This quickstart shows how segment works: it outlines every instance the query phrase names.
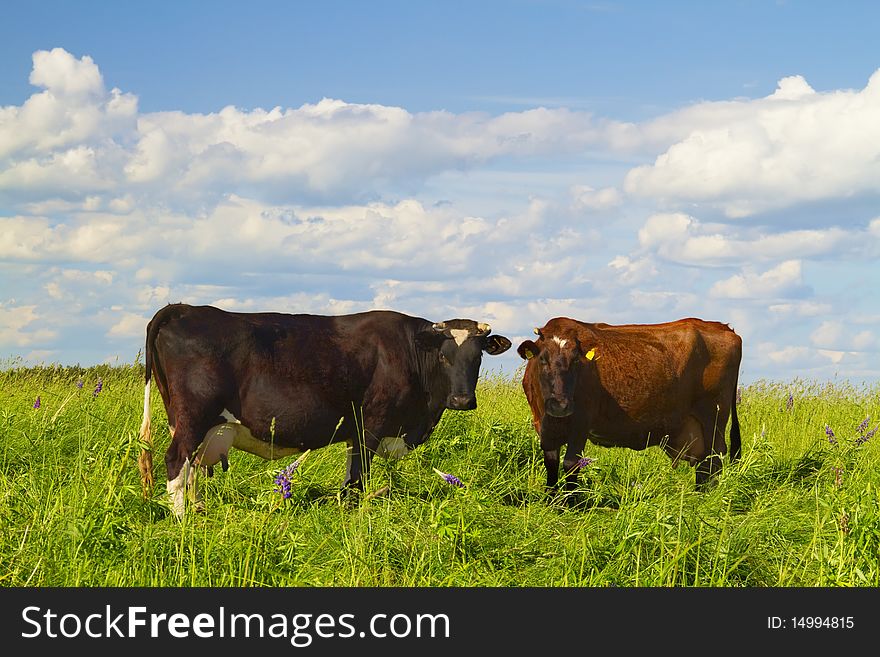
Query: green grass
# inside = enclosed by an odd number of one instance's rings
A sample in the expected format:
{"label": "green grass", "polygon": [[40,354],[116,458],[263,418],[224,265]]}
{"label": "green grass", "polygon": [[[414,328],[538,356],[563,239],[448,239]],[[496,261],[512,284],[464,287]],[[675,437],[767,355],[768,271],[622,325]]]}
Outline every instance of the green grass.
{"label": "green grass", "polygon": [[[389,492],[350,509],[336,499],[346,459],[341,444],[315,450],[294,476],[293,496],[285,502],[273,490],[273,475],[294,458],[271,462],[234,450],[229,471],[201,479],[208,511],[175,520],[164,501],[164,452],[169,440],[162,404],[153,386],[153,417],[157,489],[154,499],[142,500],[136,461],[143,400],[142,365],[115,367],[8,367],[0,371],[0,586],[576,586],[823,587],[880,585],[880,436],[855,446],[859,423],[868,415],[880,420],[878,388],[803,382],[759,383],[744,388],[739,412],[743,431],[743,459],[722,472],[717,485],[706,493],[694,492],[694,471],[684,464],[675,469],[657,447],[640,452],[587,445],[586,454],[596,459],[580,492],[586,503],[577,509],[545,500],[543,460],[519,381],[496,377],[481,381],[476,412],[447,412],[429,441],[398,462],[375,461],[367,492],[390,486]],[[451,487],[433,472],[434,467],[462,478],[466,488]],[[834,445],[825,437],[826,422],[838,435]],[[104,381],[101,393],[92,395],[99,377]]]}

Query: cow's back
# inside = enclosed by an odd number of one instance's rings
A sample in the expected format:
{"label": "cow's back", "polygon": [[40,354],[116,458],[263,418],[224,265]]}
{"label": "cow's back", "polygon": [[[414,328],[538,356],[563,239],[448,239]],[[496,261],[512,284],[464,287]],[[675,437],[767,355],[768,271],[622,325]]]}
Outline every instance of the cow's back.
{"label": "cow's back", "polygon": [[610,398],[605,417],[621,420],[613,411],[617,407],[638,424],[673,423],[703,398],[715,398],[729,382],[730,374],[736,375],[741,357],[741,340],[727,325],[691,318],[660,324],[607,326],[599,327],[586,325],[582,332],[587,345],[592,338],[599,358],[595,362],[595,376],[592,369],[585,371],[585,386],[589,389],[595,386],[597,375],[601,388]]}

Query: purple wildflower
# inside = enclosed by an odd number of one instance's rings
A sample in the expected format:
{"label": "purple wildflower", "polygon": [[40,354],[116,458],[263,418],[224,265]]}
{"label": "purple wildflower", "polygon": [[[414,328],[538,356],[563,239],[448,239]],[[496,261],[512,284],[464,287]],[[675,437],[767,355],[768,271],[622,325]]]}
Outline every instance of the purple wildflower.
{"label": "purple wildflower", "polygon": [[833,444],[837,443],[835,435],[831,427],[826,424],[825,427],[825,433],[828,439],[829,443]]}
{"label": "purple wildflower", "polygon": [[591,464],[596,460],[590,457],[580,457],[576,465],[580,469],[585,468]]}
{"label": "purple wildflower", "polygon": [[874,435],[880,427],[880,425],[877,425],[871,430],[863,435],[858,437],[855,441],[856,446],[863,444],[873,437]]}
{"label": "purple wildflower", "polygon": [[282,470],[275,478],[274,482],[276,486],[273,492],[281,493],[283,499],[287,499],[291,497],[292,494],[291,489],[291,482],[285,470]]}
{"label": "purple wildflower", "polygon": [[41,401],[40,396],[37,396],[33,406],[34,409],[39,409],[41,406]]}
{"label": "purple wildflower", "polygon": [[792,393],[790,391],[786,405],[786,410],[791,411],[793,407],[794,402]]}
{"label": "purple wildflower", "polygon": [[870,420],[870,416],[868,416],[858,425],[857,430],[861,436],[862,435],[863,435],[868,426]]}
{"label": "purple wildflower", "polygon": [[278,473],[274,480],[275,485],[274,492],[281,493],[283,499],[288,499],[292,496],[291,485],[291,478],[294,473],[305,460],[311,450],[307,450],[292,463],[287,466]]}
{"label": "purple wildflower", "polygon": [[78,389],[82,389],[84,384],[84,380],[80,379],[76,382],[76,386]]}
{"label": "purple wildflower", "polygon": [[444,479],[448,484],[458,487],[464,487],[463,482],[457,477],[451,474],[445,473],[433,467],[434,472]]}
{"label": "purple wildflower", "polygon": [[736,397],[735,399],[737,404],[740,404],[742,401],[742,387],[738,387],[736,391]]}
{"label": "purple wildflower", "polygon": [[97,397],[100,393],[102,391],[103,385],[102,379],[99,376],[98,381],[93,393],[93,397]]}

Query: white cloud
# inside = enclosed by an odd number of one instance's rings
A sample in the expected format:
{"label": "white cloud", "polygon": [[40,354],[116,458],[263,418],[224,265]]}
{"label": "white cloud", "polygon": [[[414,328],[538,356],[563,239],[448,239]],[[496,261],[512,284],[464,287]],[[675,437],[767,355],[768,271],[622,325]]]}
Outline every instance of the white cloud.
{"label": "white cloud", "polygon": [[835,365],[840,365],[847,355],[857,355],[852,352],[848,352],[833,350],[818,349],[817,353],[831,361]]}
{"label": "white cloud", "polygon": [[[328,97],[301,107],[243,110],[230,106],[212,114],[190,114],[174,111],[138,114],[136,97],[114,89],[107,91],[98,67],[88,55],[78,58],[61,48],[35,53],[30,83],[45,89],[32,95],[23,105],[0,108],[0,188],[27,201],[40,196],[70,199],[124,189],[135,194],[146,192],[178,208],[214,202],[227,193],[245,194],[280,203],[309,198],[353,202],[374,198],[378,186],[400,185],[448,170],[464,170],[499,157],[528,157],[544,154],[577,154],[586,148],[609,142],[610,121],[596,121],[589,113],[541,108],[493,116],[479,113],[454,114],[443,111],[411,113],[402,108],[375,104],[354,104]],[[617,191],[609,188],[584,197],[585,204],[606,206],[617,202]]]}
{"label": "white cloud", "polygon": [[786,365],[792,364],[798,361],[802,361],[808,359],[815,352],[807,347],[799,346],[787,346],[780,349],[774,349],[767,351],[766,355],[775,363]]}
{"label": "white cloud", "polygon": [[51,281],[45,285],[44,288],[50,297],[57,300],[63,298],[63,293],[60,286],[57,281]]}
{"label": "white cloud", "polygon": [[54,278],[46,282],[43,286],[49,296],[55,300],[70,299],[86,296],[96,296],[97,289],[110,287],[116,272],[104,270],[87,271],[75,269],[64,269],[52,268],[48,273]]}
{"label": "white cloud", "polygon": [[843,332],[843,323],[837,320],[826,320],[821,323],[818,328],[813,331],[810,336],[811,341],[818,347],[829,348],[836,346],[841,339]]}
{"label": "white cloud", "polygon": [[137,292],[137,304],[142,308],[157,308],[171,302],[171,288],[165,284],[158,286],[148,286],[140,287]]}
{"label": "white cloud", "polygon": [[21,106],[0,107],[0,189],[12,195],[24,197],[48,193],[61,197],[79,197],[92,191],[109,189],[120,181],[119,170],[124,163],[124,143],[134,136],[136,128],[137,99],[116,89],[106,92],[97,66],[87,57],[77,59],[61,48],[38,52],[33,55],[34,66],[30,82],[45,89],[33,95]]}
{"label": "white cloud", "polygon": [[43,364],[50,362],[50,358],[58,354],[58,350],[37,349],[29,352],[22,357],[25,364]]}
{"label": "white cloud", "polygon": [[[442,280],[459,278],[466,273],[502,276],[497,283],[505,285],[505,274],[522,281],[532,274],[538,287],[570,283],[587,239],[570,228],[541,240],[520,240],[530,227],[540,226],[544,210],[540,203],[533,203],[525,211],[494,219],[462,215],[450,206],[425,207],[418,200],[406,199],[393,204],[375,202],[365,205],[286,207],[273,207],[248,199],[233,197],[195,219],[182,215],[166,215],[157,221],[152,211],[135,210],[124,216],[94,212],[69,215],[67,223],[54,224],[43,218],[18,217],[0,218],[0,258],[36,262],[74,261],[80,263],[103,263],[125,268],[137,265],[136,280],[147,283],[159,281],[167,288],[170,270],[241,272],[275,271],[279,268],[301,272],[355,272],[368,270],[378,275],[423,279],[425,266],[430,268],[431,276]],[[505,249],[509,257],[495,265],[485,260],[479,252],[497,247]],[[144,260],[145,253],[164,262],[161,267]]]}
{"label": "white cloud", "polygon": [[49,89],[53,94],[68,95],[100,95],[104,92],[103,80],[98,68],[89,55],[77,60],[64,50],[60,48],[56,48],[51,51],[37,51],[33,56],[33,62],[34,66],[29,78],[32,85]]}
{"label": "white cloud", "polygon": [[118,320],[111,326],[107,332],[107,337],[144,337],[146,332],[146,327],[150,318],[126,311],[122,313]]}
{"label": "white cloud", "polygon": [[761,359],[769,360],[776,365],[784,367],[788,374],[786,378],[793,379],[802,375],[814,376],[832,376],[838,367],[858,359],[859,354],[848,351],[816,348],[800,345],[789,345],[781,347],[771,342],[763,342],[756,346]]}
{"label": "white cloud", "polygon": [[853,336],[851,343],[853,348],[858,351],[861,351],[873,348],[877,343],[876,337],[872,331],[868,330],[863,330]]}
{"label": "white cloud", "polygon": [[629,193],[675,202],[704,202],[721,207],[731,217],[748,215],[765,209],[783,207],[805,201],[844,197],[864,193],[877,194],[880,188],[880,123],[876,118],[880,111],[880,71],[876,71],[862,90],[841,90],[818,93],[799,76],[782,79],[776,92],[765,98],[721,103],[702,103],[665,118],[666,127],[680,123],[679,131],[687,134],[657,157],[653,164],[636,167],[626,177],[624,188]]}
{"label": "white cloud", "polygon": [[697,221],[684,213],[662,213],[652,215],[638,232],[639,243],[646,248],[679,242],[688,236],[691,226]]}
{"label": "white cloud", "polygon": [[793,316],[800,317],[815,317],[829,314],[833,311],[831,304],[812,301],[795,301],[793,302],[780,303],[768,305],[768,310],[776,316],[785,317]]}
{"label": "white cloud", "polygon": [[571,192],[574,208],[579,209],[602,210],[620,205],[622,202],[620,191],[613,187],[607,187],[597,190],[585,185],[578,185],[571,188]]}
{"label": "white cloud", "polygon": [[[678,202],[700,201],[722,206],[732,216],[803,201],[877,192],[880,167],[880,128],[874,118],[880,109],[880,70],[863,89],[817,93],[800,77],[782,79],[775,94],[759,99],[697,104],[638,125],[597,118],[586,112],[541,108],[492,116],[480,113],[410,112],[402,108],[375,104],[354,104],[327,98],[295,108],[241,110],[230,106],[210,115],[178,112],[138,113],[136,96],[106,89],[98,67],[88,55],[78,59],[61,48],[35,53],[31,83],[43,88],[22,105],[0,108],[0,188],[25,200],[36,196],[66,198],[123,191],[137,194],[146,192],[179,208],[214,202],[228,193],[258,197],[265,202],[288,203],[303,198],[363,202],[388,185],[399,188],[447,170],[467,170],[499,158],[578,155],[591,148],[620,153],[666,148],[653,164],[637,167],[626,176],[625,191]],[[574,206],[598,211],[621,204],[623,199],[615,186],[594,189],[583,185],[571,189]]]}
{"label": "white cloud", "polygon": [[821,229],[797,230],[769,233],[759,229],[739,229],[719,224],[704,224],[692,216],[682,213],[659,213],[650,216],[637,234],[643,252],[653,252],[667,260],[684,264],[712,266],[824,256],[836,253],[854,252],[862,248],[864,243],[863,237],[868,237],[867,231],[849,231],[835,227]]}
{"label": "white cloud", "polygon": [[688,293],[660,291],[653,291],[633,290],[629,295],[632,302],[632,307],[639,312],[647,310],[668,312],[670,319],[678,319],[681,314],[693,314],[689,311],[695,300],[695,295]]}
{"label": "white cloud", "polygon": [[626,256],[618,255],[608,263],[608,267],[615,271],[615,280],[626,285],[632,285],[649,280],[657,276],[658,271],[652,259],[648,257],[632,259]]}
{"label": "white cloud", "polygon": [[743,274],[738,274],[715,283],[710,290],[710,296],[721,298],[741,299],[752,298],[770,298],[789,295],[802,289],[802,268],[800,260],[787,260],[775,267],[762,273],[747,272]]}
{"label": "white cloud", "polygon": [[853,333],[853,329],[850,324],[840,320],[824,320],[810,335],[811,342],[820,349],[831,350],[844,350],[848,349],[855,353],[872,349],[877,343],[874,333],[870,330],[866,329]]}
{"label": "white cloud", "polygon": [[0,303],[0,346],[6,348],[13,347],[17,348],[30,346],[55,337],[57,332],[48,329],[30,326],[37,324],[42,318],[35,305],[18,305],[13,302]]}

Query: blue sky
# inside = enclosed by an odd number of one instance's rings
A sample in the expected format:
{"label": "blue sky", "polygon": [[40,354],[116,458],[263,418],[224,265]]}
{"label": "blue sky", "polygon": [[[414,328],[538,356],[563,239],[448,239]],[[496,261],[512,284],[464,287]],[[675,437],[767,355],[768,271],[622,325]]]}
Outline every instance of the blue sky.
{"label": "blue sky", "polygon": [[[742,380],[832,379],[875,380],[880,376],[877,256],[880,252],[880,4],[865,2],[557,2],[289,2],[14,3],[5,8],[0,47],[0,358],[80,364],[134,360],[150,315],[167,302],[213,303],[229,309],[329,313],[391,308],[437,320],[468,315],[517,341],[556,314],[612,323],[645,323],[694,316],[728,322],[745,338]],[[512,373],[520,363],[512,352],[485,362]]]}

